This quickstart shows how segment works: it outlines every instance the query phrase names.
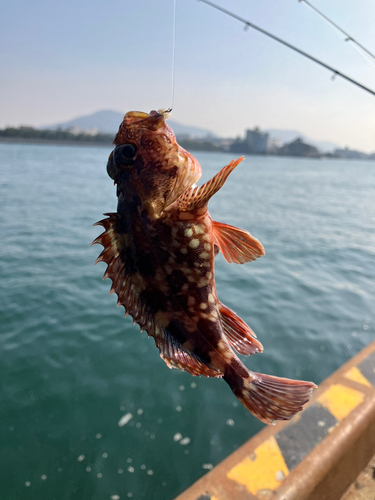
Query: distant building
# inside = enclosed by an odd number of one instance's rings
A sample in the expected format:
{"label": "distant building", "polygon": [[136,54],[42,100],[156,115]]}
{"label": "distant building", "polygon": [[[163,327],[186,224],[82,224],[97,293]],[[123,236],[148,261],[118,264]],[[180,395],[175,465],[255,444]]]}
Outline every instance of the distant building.
{"label": "distant building", "polygon": [[297,138],[297,139],[286,145],[277,150],[277,155],[286,156],[309,157],[313,157],[317,158],[320,157],[320,153],[316,147],[309,145],[303,142],[301,138]]}
{"label": "distant building", "polygon": [[245,141],[249,147],[249,151],[258,154],[262,154],[266,152],[268,147],[268,143],[269,135],[268,133],[262,133],[258,126],[252,130],[246,130],[246,136]]}
{"label": "distant building", "polygon": [[246,130],[245,135],[245,139],[238,138],[234,141],[230,147],[231,152],[247,153],[254,154],[266,154],[268,147],[269,134],[265,133],[262,133],[260,129],[257,127],[252,130]]}

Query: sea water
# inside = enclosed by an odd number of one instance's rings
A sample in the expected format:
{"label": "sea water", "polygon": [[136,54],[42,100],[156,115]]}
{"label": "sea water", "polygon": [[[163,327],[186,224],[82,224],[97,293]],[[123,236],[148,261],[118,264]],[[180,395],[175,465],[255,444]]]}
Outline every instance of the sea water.
{"label": "sea water", "polygon": [[[241,406],[223,380],[198,378],[176,370],[168,370],[151,340],[116,305],[116,296],[109,295],[110,281],[102,281],[105,264],[92,265],[102,247],[89,244],[103,229],[91,226],[106,212],[116,211],[115,189],[105,169],[109,149],[104,148],[0,144],[0,328],[1,340],[0,363],[1,397],[0,498],[4,500],[25,499],[50,500],[171,499],[264,427]],[[364,161],[323,160],[249,156],[231,175],[222,190],[214,196],[209,206],[212,219],[243,227],[263,243],[267,255],[244,266],[226,263],[220,255],[216,258],[216,281],[220,300],[235,311],[253,328],[264,347],[264,353],[242,358],[253,371],[320,382],[375,338],[375,163]],[[229,162],[234,155],[197,152],[206,181]]]}

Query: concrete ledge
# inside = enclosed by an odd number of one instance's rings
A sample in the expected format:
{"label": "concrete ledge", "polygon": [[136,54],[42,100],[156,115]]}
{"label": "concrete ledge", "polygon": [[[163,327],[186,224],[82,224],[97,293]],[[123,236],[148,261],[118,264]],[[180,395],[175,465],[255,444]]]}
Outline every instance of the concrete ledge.
{"label": "concrete ledge", "polygon": [[375,341],[358,354],[324,381],[315,392],[312,399],[303,412],[297,415],[290,422],[279,422],[274,426],[265,428],[174,500],[338,500],[368,462],[375,451]]}

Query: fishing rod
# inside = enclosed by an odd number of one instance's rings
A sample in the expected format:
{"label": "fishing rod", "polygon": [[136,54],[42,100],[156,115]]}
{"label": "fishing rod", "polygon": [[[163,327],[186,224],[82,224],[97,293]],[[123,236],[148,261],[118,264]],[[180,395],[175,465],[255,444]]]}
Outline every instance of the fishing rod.
{"label": "fishing rod", "polygon": [[247,20],[239,16],[234,13],[223,8],[213,3],[208,0],[198,0],[216,9],[241,22],[245,25],[245,28],[251,27],[260,32],[282,44],[302,55],[325,68],[334,73],[332,78],[335,78],[335,76],[339,76],[354,84],[375,96],[375,91],[372,90],[356,81],[344,74],[310,55],[285,41],[281,39],[267,31],[259,27]]}
{"label": "fishing rod", "polygon": [[303,2],[306,4],[315,11],[329,23],[332,25],[342,33],[346,36],[345,42],[346,41],[350,41],[357,45],[359,47],[373,58],[375,59],[375,55],[373,54],[350,35],[347,33],[330,19],[307,0],[298,0],[299,2]]}

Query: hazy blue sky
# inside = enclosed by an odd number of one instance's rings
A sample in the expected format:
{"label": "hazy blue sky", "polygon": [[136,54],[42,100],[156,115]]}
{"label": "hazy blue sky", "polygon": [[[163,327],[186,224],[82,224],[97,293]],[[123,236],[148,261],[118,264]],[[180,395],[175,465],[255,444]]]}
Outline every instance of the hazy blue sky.
{"label": "hazy blue sky", "polygon": [[[33,0],[0,0],[0,126],[25,124],[38,125],[62,121],[103,109],[148,111],[171,105],[171,75],[173,0]],[[246,33],[240,23],[196,0],[177,0],[176,51],[174,121],[204,127],[224,136],[242,135],[245,127],[296,129],[317,140],[330,140],[340,145],[375,152],[375,97],[339,78],[332,82],[329,72],[250,28]],[[216,0],[220,5],[233,11],[297,46],[375,90],[375,66],[370,64],[338,33],[303,3],[293,0]],[[375,0],[310,0],[360,42],[375,53]]]}

